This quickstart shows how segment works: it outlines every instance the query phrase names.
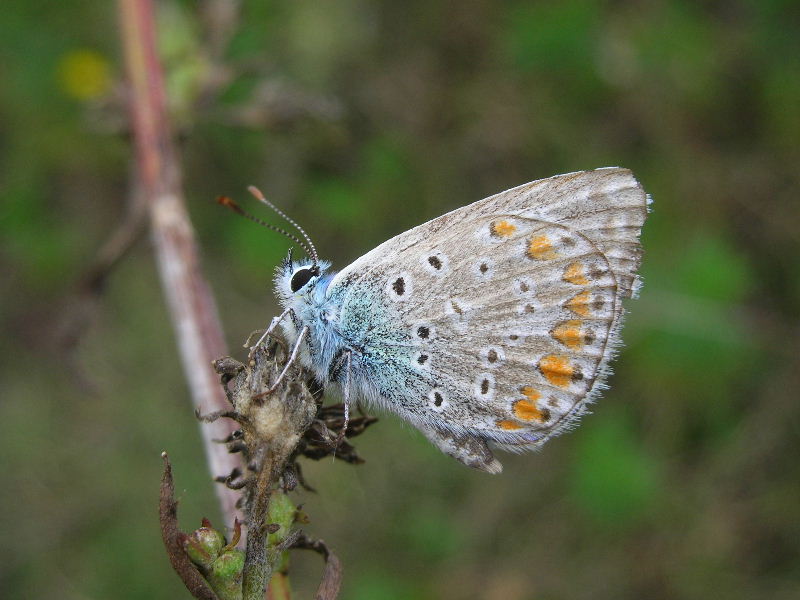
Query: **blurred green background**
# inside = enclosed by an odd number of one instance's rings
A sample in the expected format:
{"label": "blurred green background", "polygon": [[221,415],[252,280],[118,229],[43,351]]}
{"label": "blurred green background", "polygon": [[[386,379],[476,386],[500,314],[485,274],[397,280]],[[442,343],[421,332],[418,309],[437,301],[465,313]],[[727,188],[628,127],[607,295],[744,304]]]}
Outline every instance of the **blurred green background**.
{"label": "blurred green background", "polygon": [[[790,0],[604,2],[589,0],[530,2],[392,0],[193,2],[161,2],[162,45],[175,121],[179,124],[186,196],[232,349],[275,314],[271,272],[287,250],[287,240],[223,212],[212,200],[221,193],[243,199],[246,184],[256,184],[307,228],[322,254],[341,267],[383,240],[449,210],[521,183],[564,172],[615,164],[631,168],[656,201],[643,235],[645,288],[631,309],[610,389],[577,431],[554,440],[538,455],[501,456],[506,471],[499,477],[470,471],[437,451],[408,426],[388,416],[356,442],[367,463],[357,468],[328,461],[306,465],[306,477],[320,492],[297,494],[313,521],[305,529],[329,542],[344,562],[344,599],[442,599],[799,598],[800,594],[800,185],[800,4]],[[173,457],[185,529],[219,517],[146,235],[115,270],[76,348],[64,351],[58,337],[75,309],[75,283],[127,210],[131,150],[119,101],[122,66],[115,3],[87,0],[64,3],[5,0],[0,18],[0,274],[2,278],[0,449],[2,454],[0,592],[3,598],[188,598],[165,558],[155,515],[162,449]],[[312,597],[321,569],[318,557],[295,554],[293,580],[298,598]],[[234,6],[231,24],[208,10]],[[224,81],[209,94],[207,81]]]}

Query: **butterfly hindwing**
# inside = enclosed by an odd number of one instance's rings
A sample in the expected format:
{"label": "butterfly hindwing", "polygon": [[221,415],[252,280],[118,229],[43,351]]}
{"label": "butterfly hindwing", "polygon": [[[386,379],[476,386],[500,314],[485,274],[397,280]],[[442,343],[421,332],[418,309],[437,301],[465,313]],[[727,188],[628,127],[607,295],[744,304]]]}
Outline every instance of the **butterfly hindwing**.
{"label": "butterfly hindwing", "polygon": [[646,194],[627,169],[604,169],[560,176],[520,186],[439,217],[387,241],[340,272],[331,283],[327,294],[340,296],[342,331],[360,350],[364,357],[354,369],[355,381],[362,394],[401,414],[424,430],[429,428],[485,439],[513,449],[537,446],[572,422],[598,389],[617,340],[622,314],[621,300],[635,292],[641,252],[637,238],[646,214]]}

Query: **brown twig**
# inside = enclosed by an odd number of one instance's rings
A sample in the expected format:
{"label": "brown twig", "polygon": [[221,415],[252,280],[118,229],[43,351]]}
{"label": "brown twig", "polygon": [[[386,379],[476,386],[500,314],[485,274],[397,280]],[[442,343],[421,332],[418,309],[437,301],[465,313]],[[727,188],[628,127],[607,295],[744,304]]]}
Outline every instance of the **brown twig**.
{"label": "brown twig", "polygon": [[243,598],[263,597],[264,591],[272,575],[272,562],[268,556],[267,541],[269,523],[267,518],[274,474],[272,461],[262,457],[261,461],[265,462],[253,477],[248,494],[250,500],[247,512],[247,525],[248,531],[246,551],[247,558],[243,575]]}
{"label": "brown twig", "polygon": [[174,498],[174,486],[171,465],[166,452],[161,454],[164,462],[164,470],[161,484],[159,508],[162,537],[172,566],[194,598],[201,600],[218,600],[217,596],[184,551],[183,541],[187,536],[178,529],[177,516],[177,502]]}
{"label": "brown twig", "polygon": [[[210,366],[213,359],[226,353],[224,339],[213,296],[200,268],[199,254],[181,190],[181,174],[167,113],[162,71],[156,48],[154,5],[152,0],[118,0],[119,15],[129,87],[129,107],[136,150],[136,161],[139,184],[148,208],[156,258],[184,369],[194,405],[204,411],[224,410],[230,408]],[[235,423],[221,419],[201,429],[210,470],[213,476],[225,475],[242,466],[237,454],[229,454],[224,445],[214,443],[213,439],[224,439],[236,429]],[[231,523],[241,515],[236,506],[238,494],[224,486],[215,486],[225,522]]]}
{"label": "brown twig", "polygon": [[341,563],[337,556],[329,549],[323,540],[315,540],[301,533],[292,543],[292,548],[312,550],[322,555],[326,561],[324,573],[316,594],[315,600],[334,600],[337,598],[342,579],[342,570]]}

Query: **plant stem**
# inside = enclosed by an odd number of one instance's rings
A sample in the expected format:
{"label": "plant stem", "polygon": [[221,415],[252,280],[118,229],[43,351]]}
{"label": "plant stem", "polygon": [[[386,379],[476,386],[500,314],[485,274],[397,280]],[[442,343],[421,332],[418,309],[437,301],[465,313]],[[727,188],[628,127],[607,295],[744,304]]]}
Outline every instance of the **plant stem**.
{"label": "plant stem", "polygon": [[[153,0],[117,0],[129,87],[129,107],[136,152],[137,175],[148,206],[156,259],[185,374],[194,406],[204,412],[229,409],[229,405],[211,366],[212,360],[226,353],[224,338],[214,299],[201,270],[199,253],[181,189],[181,172],[167,112],[162,70],[157,51]],[[228,452],[225,446],[211,440],[226,438],[236,427],[236,423],[225,418],[200,428],[211,473],[214,477],[227,475],[235,468],[242,468],[239,457]],[[215,488],[224,520],[231,525],[236,517],[244,519],[236,507],[238,493],[218,484]]]}

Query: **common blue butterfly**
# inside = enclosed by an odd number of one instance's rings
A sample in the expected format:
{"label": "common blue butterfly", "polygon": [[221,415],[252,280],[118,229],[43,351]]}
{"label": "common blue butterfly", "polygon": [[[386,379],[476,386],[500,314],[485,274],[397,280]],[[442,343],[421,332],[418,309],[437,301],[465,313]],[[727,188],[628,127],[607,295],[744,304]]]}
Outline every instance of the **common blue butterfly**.
{"label": "common blue butterfly", "polygon": [[413,424],[440,450],[469,466],[496,474],[503,469],[489,445],[516,452],[539,448],[550,438],[570,428],[604,387],[610,361],[620,343],[624,298],[635,296],[641,283],[636,272],[641,262],[640,232],[648,212],[649,197],[628,169],[605,168],[555,176],[516,187],[446,214],[388,240],[337,273],[317,257],[312,243],[302,244],[311,258],[292,262],[291,256],[276,269],[275,291],[284,313],[273,320],[270,331],[280,323],[294,356],[325,385],[341,389],[347,406],[351,397],[394,412]]}

